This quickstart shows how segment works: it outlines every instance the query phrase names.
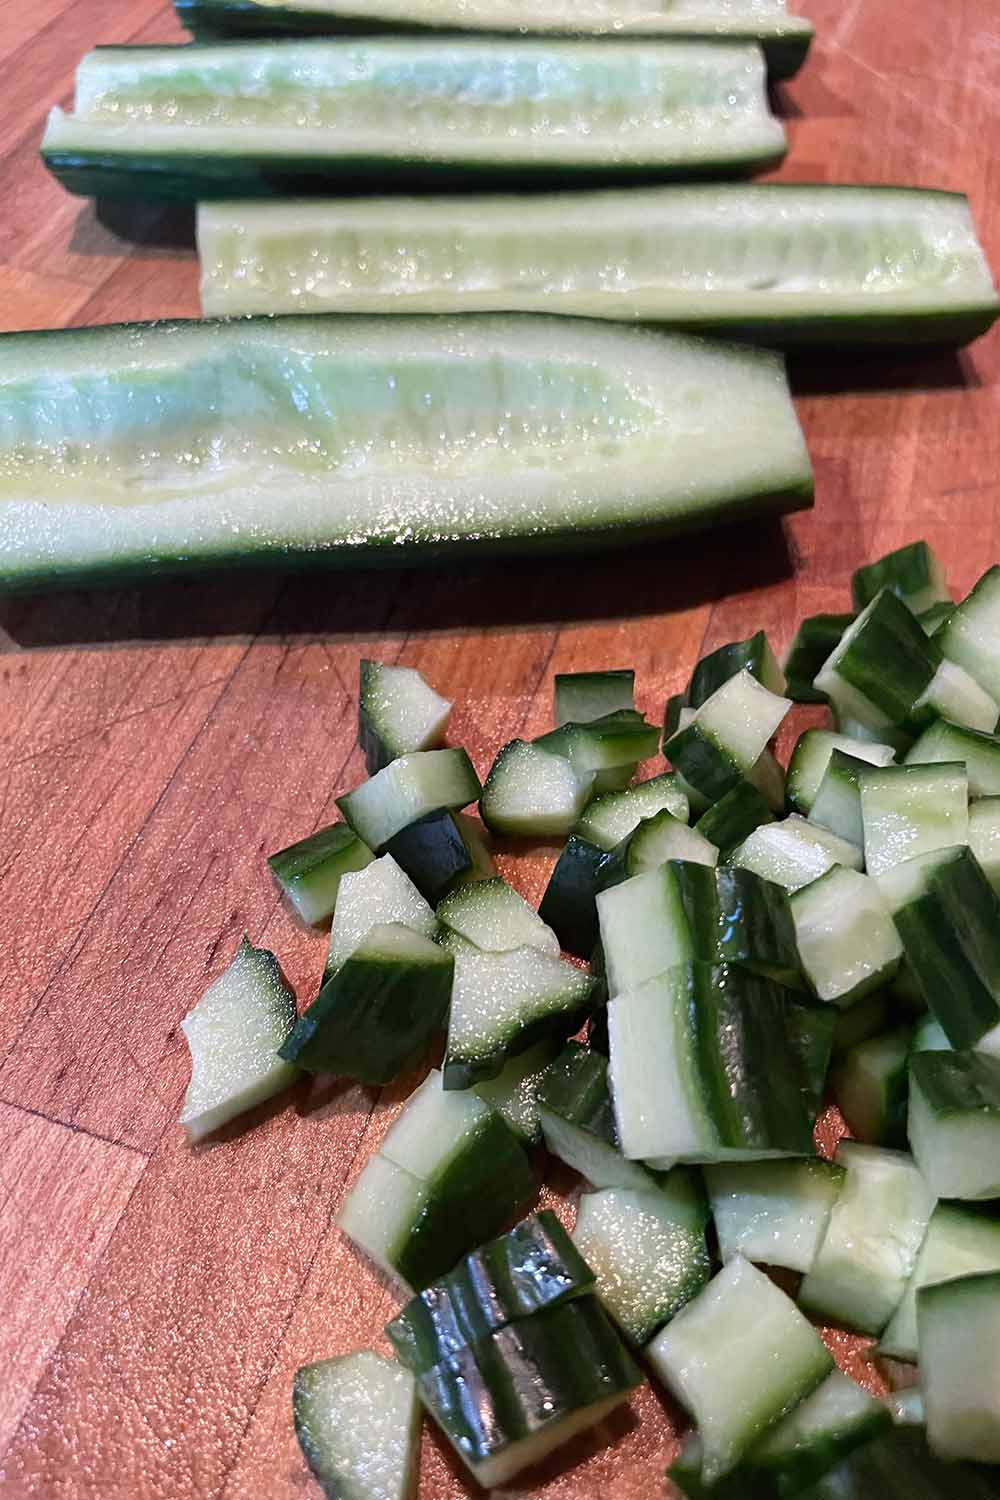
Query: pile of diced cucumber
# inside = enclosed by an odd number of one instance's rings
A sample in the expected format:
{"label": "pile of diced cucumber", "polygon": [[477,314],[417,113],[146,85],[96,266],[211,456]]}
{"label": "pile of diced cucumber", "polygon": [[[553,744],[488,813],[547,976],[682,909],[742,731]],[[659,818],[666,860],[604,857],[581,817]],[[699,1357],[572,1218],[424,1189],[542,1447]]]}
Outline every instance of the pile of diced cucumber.
{"label": "pile of diced cucumber", "polygon": [[[636,711],[630,670],[556,676],[554,729],[501,747],[482,784],[465,750],[444,746],[451,706],[412,669],[362,662],[358,730],[371,776],[337,800],[343,820],[272,856],[270,870],[300,918],[331,927],[322,984],[300,1017],[274,957],[246,942],[184,1023],[194,1069],[182,1119],[195,1140],[284,1088],[304,1069],[382,1085],[406,1076],[444,1048],[355,1179],[336,1222],[405,1298],[387,1331],[397,1362],[364,1351],[303,1368],[296,1377],[293,1415],[306,1459],[329,1494],[357,1500],[403,1500],[414,1481],[419,1408],[432,1417],[480,1485],[501,1485],[627,1400],[646,1367],[694,1420],[669,1479],[690,1500],[870,1495],[885,1471],[927,1497],[997,1493],[1000,1445],[1000,1095],[1000,567],[992,567],[956,607],[927,544],[914,542],[854,575],[852,613],[803,623],[780,667],[763,632],[706,654],[657,727]],[[837,1369],[816,1324],[870,1337],[873,1354],[920,1381],[899,1400],[878,1399]],[[495,871],[491,834],[564,841],[538,913]],[[532,1213],[546,1154],[584,1179],[572,1236],[551,1211]],[[835,728],[805,728],[783,769],[772,748],[795,699],[829,703]],[[833,1101],[849,1132],[828,1160],[814,1145],[817,1117]],[[634,780],[662,750],[673,767]]]}

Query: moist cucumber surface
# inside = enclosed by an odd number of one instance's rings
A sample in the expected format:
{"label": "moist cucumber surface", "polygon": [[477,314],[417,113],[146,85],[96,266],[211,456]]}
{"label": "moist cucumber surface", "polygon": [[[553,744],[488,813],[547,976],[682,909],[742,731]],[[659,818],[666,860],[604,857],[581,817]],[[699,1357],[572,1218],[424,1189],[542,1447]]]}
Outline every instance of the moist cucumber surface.
{"label": "moist cucumber surface", "polygon": [[753,44],[658,41],[601,41],[463,36],[444,39],[408,38],[241,42],[183,50],[175,47],[108,47],[87,54],[77,68],[75,112],[51,111],[42,145],[42,158],[67,188],[85,195],[142,193],[197,200],[335,190],[342,183],[395,175],[412,188],[414,175],[446,185],[460,173],[473,181],[523,177],[561,186],[566,173],[634,175],[638,172],[741,171],[779,161],[787,148],[784,128],[768,109],[764,56]]}
{"label": "moist cucumber surface", "polygon": [[415,1486],[420,1420],[415,1380],[409,1371],[371,1351],[364,1350],[299,1368],[294,1378],[292,1404],[296,1434],[309,1467],[330,1500],[410,1500]]}
{"label": "moist cucumber surface", "polygon": [[167,323],[3,336],[0,342],[0,588],[8,590],[229,562],[287,561],[393,565],[457,548],[559,546],[591,539],[599,545],[760,508],[778,511],[810,503],[810,467],[780,361],[770,353],[711,345],[687,338],[557,319],[373,320],[294,318],[248,322]]}
{"label": "moist cucumber surface", "polygon": [[909,189],[739,184],[529,197],[329,200],[201,205],[198,221],[202,306],[209,315],[242,313],[551,311],[578,316],[660,322],[770,338],[771,343],[960,340],[984,331],[1000,312],[1000,303],[964,197]]}

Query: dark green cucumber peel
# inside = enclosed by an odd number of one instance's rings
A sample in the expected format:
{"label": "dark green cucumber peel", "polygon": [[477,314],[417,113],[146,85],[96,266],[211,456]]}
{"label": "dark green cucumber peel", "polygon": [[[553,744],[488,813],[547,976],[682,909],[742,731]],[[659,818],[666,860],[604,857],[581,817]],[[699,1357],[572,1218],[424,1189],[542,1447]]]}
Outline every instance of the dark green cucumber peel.
{"label": "dark green cucumber peel", "polygon": [[725,750],[704,734],[698,724],[694,723],[663,741],[662,752],[678,773],[710,803],[715,803],[740,784],[744,778],[740,769]]}
{"label": "dark green cucumber peel", "polygon": [[630,669],[554,674],[554,717],[557,726],[575,722],[590,722],[620,710],[634,710],[634,671]]}
{"label": "dark green cucumber peel", "polygon": [[789,997],[786,1009],[786,1031],[790,1047],[800,1062],[802,1095],[809,1118],[814,1123],[822,1108],[825,1094],[827,1076],[833,1051],[835,1032],[840,1014],[835,1006],[823,1003],[815,1004],[802,1003],[798,998]]}
{"label": "dark green cucumber peel", "polygon": [[[859,612],[869,604],[883,588],[887,588],[906,603],[929,592],[940,594],[940,568],[927,543],[921,540],[906,545],[855,571],[851,580],[852,600],[855,610]],[[942,600],[936,599],[923,606],[928,608]]]}
{"label": "dark green cucumber peel", "polygon": [[631,708],[615,710],[589,721],[564,723],[560,727],[537,738],[533,743],[553,754],[564,756],[579,771],[610,769],[619,766],[629,766],[656,753],[659,741],[659,731],[655,726],[647,724],[639,712]]}
{"label": "dark green cucumber peel", "polygon": [[268,857],[267,864],[279,886],[305,920],[315,924],[333,913],[341,875],[363,868],[375,858],[374,854],[345,822],[328,826]]}
{"label": "dark green cucumber peel", "polygon": [[773,660],[765,632],[761,630],[745,640],[726,644],[700,659],[696,665],[689,684],[686,701],[688,707],[697,709],[730,678],[745,669],[765,685],[774,689],[768,679]]}
{"label": "dark green cucumber peel", "polygon": [[786,693],[797,703],[824,703],[828,701],[826,695],[814,687],[814,679],[841,639],[845,630],[857,617],[853,614],[819,614],[801,620],[785,658],[784,669],[787,684]]}
{"label": "dark green cucumber peel", "polygon": [[422,1056],[434,1033],[443,1025],[451,995],[454,961],[451,955],[429,940],[395,923],[376,927],[321,989],[316,999],[299,1018],[289,1038],[279,1050],[279,1056],[312,1073],[330,1073],[351,1077],[368,1084],[386,1084]]}
{"label": "dark green cucumber peel", "polygon": [[461,831],[452,812],[444,811],[429,814],[404,828],[384,845],[381,852],[392,856],[400,867],[430,904],[435,905],[471,870],[471,858]]}
{"label": "dark green cucumber peel", "polygon": [[596,1188],[622,1186],[643,1189],[655,1187],[661,1175],[647,1169],[639,1162],[626,1160],[621,1152],[609,1087],[607,1056],[589,1049],[570,1041],[548,1069],[536,1098],[548,1150],[579,1173]]}
{"label": "dark green cucumber peel", "polygon": [[386,1332],[401,1362],[418,1375],[467,1345],[474,1345],[506,1325],[593,1290],[594,1276],[552,1210],[543,1210],[525,1219],[508,1233],[476,1249],[450,1273],[415,1296],[387,1326]]}
{"label": "dark green cucumber peel", "polygon": [[564,846],[554,867],[539,907],[539,915],[556,933],[564,950],[582,958],[589,957],[598,939],[598,924],[595,898],[600,886],[601,872],[609,858],[608,852],[573,833]]}
{"label": "dark green cucumber peel", "polygon": [[854,1138],[868,1144],[906,1149],[907,1134],[906,1129],[908,1089],[907,1065],[914,1038],[914,1027],[908,1026],[859,1043],[842,1057],[833,1071],[831,1081],[833,1098]]}
{"label": "dark green cucumber peel", "polygon": [[834,666],[841,678],[862,694],[888,717],[893,725],[903,725],[910,717],[917,700],[929,685],[942,659],[941,650],[926,635],[906,605],[890,590],[884,588],[867,607],[870,612],[858,632]]}
{"label": "dark green cucumber peel", "polygon": [[717,847],[723,860],[731,853],[760,825],[774,821],[774,814],[757,788],[746,782],[740,782],[704,813],[694,825],[695,830]]}

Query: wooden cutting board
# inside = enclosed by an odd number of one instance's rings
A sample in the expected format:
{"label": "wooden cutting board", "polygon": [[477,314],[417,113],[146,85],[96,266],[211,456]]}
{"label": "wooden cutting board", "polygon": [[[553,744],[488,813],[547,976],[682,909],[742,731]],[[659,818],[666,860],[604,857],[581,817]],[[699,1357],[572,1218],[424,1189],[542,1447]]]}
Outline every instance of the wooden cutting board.
{"label": "wooden cutting board", "polygon": [[[298,579],[238,578],[0,604],[0,1371],[0,1489],[7,1500],[292,1500],[317,1494],[292,1439],[288,1391],[297,1364],[377,1340],[394,1300],[330,1225],[337,1206],[399,1100],[346,1084],[283,1099],[212,1148],[192,1153],[174,1122],[189,1070],[178,1022],[245,932],[278,951],[302,996],[321,970],[324,937],[302,932],[277,902],[262,857],[331,817],[334,797],[362,776],[355,742],[355,682],[360,654],[416,665],[457,702],[453,730],[484,772],[499,742],[548,727],[553,671],[633,664],[640,706],[657,717],[702,650],[764,625],[782,648],[802,613],[844,609],[852,568],[913,537],[929,538],[962,593],[1000,552],[1000,335],[960,355],[888,363],[871,355],[795,359],[794,382],[817,473],[817,508],[789,522],[719,532],[626,557]],[[781,92],[793,148],[783,178],[929,185],[968,191],[994,266],[1000,270],[1000,28],[994,0],[803,0],[822,38],[802,76]],[[73,64],[92,44],[180,38],[163,0],[8,0],[0,15],[0,320],[6,329],[196,313],[196,266],[181,214],[134,206],[121,235],[48,179],[35,154],[46,108],[71,101]],[[669,1413],[648,1389],[625,1415],[514,1492],[562,1500],[658,1496],[672,1437]],[[422,1498],[469,1494],[454,1464],[430,1435],[424,1439]],[[504,871],[537,898],[553,856],[545,850],[503,858]]]}

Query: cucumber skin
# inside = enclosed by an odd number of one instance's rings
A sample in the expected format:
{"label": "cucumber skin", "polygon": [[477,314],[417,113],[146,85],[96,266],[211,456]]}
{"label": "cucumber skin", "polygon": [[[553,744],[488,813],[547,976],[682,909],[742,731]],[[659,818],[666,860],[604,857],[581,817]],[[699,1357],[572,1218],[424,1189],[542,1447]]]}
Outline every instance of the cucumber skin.
{"label": "cucumber skin", "polygon": [[428,814],[403,828],[388,841],[381,852],[392,856],[403,871],[413,882],[423,897],[433,906],[445,897],[471,870],[471,858],[453,814],[447,810]]}
{"label": "cucumber skin", "polygon": [[[257,5],[250,0],[174,0],[178,20],[198,41],[291,36],[373,35],[385,32],[426,35],[431,31],[443,36],[449,34],[448,28],[435,28],[395,21],[380,22],[376,19],[324,16],[290,6]],[[795,75],[805,62],[813,40],[812,34],[801,32],[784,36],[764,37],[749,27],[745,34],[734,33],[725,37],[726,42],[753,42],[762,46],[772,81],[787,80]],[[712,32],[677,35],[677,40],[713,40]],[[647,39],[670,40],[671,34],[653,33]],[[542,34],[553,38],[574,33],[547,32]],[[643,34],[632,31],[629,36],[637,41]]]}
{"label": "cucumber skin", "polygon": [[539,907],[539,915],[556,933],[562,948],[580,958],[589,958],[598,940],[599,932],[596,903],[601,873],[610,856],[596,845],[576,835],[570,835],[553,870]]}

